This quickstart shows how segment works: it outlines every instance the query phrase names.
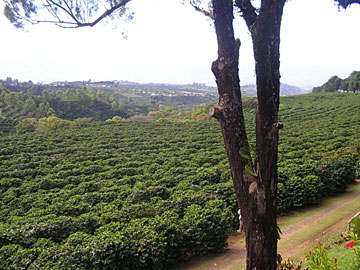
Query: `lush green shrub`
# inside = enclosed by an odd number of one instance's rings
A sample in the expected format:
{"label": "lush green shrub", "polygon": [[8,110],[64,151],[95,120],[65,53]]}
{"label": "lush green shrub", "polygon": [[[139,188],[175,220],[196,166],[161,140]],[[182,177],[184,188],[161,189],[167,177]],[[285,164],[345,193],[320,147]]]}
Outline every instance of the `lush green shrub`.
{"label": "lush green shrub", "polygon": [[305,262],[307,266],[311,269],[337,270],[337,259],[334,259],[330,258],[326,250],[325,249],[325,245],[319,245],[319,247],[315,248],[314,251],[310,251],[308,255],[307,253],[305,257]]}
{"label": "lush green shrub", "polygon": [[278,214],[285,214],[297,208],[305,206],[317,204],[321,198],[344,192],[348,184],[353,183],[355,178],[355,168],[357,160],[357,154],[347,154],[344,155],[328,158],[322,161],[310,163],[310,162],[305,163],[300,166],[295,164],[290,164],[279,169],[279,179],[277,195],[278,201]]}
{"label": "lush green shrub", "polygon": [[34,118],[26,118],[21,120],[16,124],[15,129],[18,134],[21,134],[29,132],[33,132],[36,130],[37,126],[37,120]]}
{"label": "lush green shrub", "polygon": [[355,157],[348,155],[346,156],[342,156],[326,160],[316,167],[316,173],[320,178],[320,180],[323,184],[321,191],[322,195],[326,197],[334,195],[339,193],[344,192],[348,184],[353,183],[355,179]]}
{"label": "lush green shrub", "polygon": [[353,221],[352,219],[351,225],[351,229],[360,239],[360,217],[355,218]]}
{"label": "lush green shrub", "polygon": [[38,121],[37,126],[37,130],[40,131],[49,131],[67,127],[69,126],[71,122],[67,120],[64,120],[54,116],[50,116],[46,118],[40,118]]}
{"label": "lush green shrub", "polygon": [[358,179],[360,179],[360,154],[357,159],[355,173],[355,177]]}
{"label": "lush green shrub", "polygon": [[287,191],[287,186],[282,183],[278,183],[277,188],[277,211],[278,215],[283,215],[287,214],[291,211],[293,210],[291,199],[288,192]]}
{"label": "lush green shrub", "polygon": [[320,191],[322,187],[322,183],[320,181],[319,177],[312,175],[308,175],[303,178],[296,176],[292,176],[286,183],[285,192],[288,194],[286,199],[288,202],[288,207],[293,209],[309,205],[315,204],[319,202],[321,196]]}
{"label": "lush green shrub", "polygon": [[196,205],[192,205],[187,208],[184,216],[182,225],[184,228],[187,247],[190,253],[195,254],[204,254],[210,250],[219,251],[223,249],[227,244],[227,238],[230,233],[230,226],[232,217],[231,212],[227,209],[222,201],[216,200],[211,200],[203,207]]}
{"label": "lush green shrub", "polygon": [[230,230],[229,225],[230,213],[222,202],[217,200],[211,200],[203,207],[194,204],[188,208],[183,219],[179,219],[178,214],[167,212],[154,218],[147,218],[135,219],[126,224],[122,223],[110,223],[100,228],[92,235],[78,231],[70,235],[62,242],[57,244],[48,240],[39,240],[30,248],[24,248],[19,245],[12,244],[3,246],[0,250],[2,269],[17,269],[13,265],[30,269],[118,269],[138,270],[143,269],[156,270],[164,269],[185,258],[189,252],[195,254],[203,254],[211,250],[222,250],[226,245],[226,241]]}

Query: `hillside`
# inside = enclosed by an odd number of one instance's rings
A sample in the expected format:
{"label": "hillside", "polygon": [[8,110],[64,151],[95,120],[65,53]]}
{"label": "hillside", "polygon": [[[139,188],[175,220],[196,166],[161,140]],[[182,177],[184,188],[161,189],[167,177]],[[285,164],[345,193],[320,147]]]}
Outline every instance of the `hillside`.
{"label": "hillside", "polygon": [[[309,91],[302,89],[296,86],[281,83],[280,88],[280,95],[283,96],[300,95],[309,93]],[[253,84],[247,84],[249,85],[245,85],[241,86],[241,89],[243,96],[250,97],[255,97],[257,96],[256,91],[256,86]]]}
{"label": "hillside", "polygon": [[[7,79],[9,80],[0,80],[0,84],[12,92],[21,92],[26,93],[30,88],[33,95],[41,96],[43,91],[65,91],[69,89],[90,89],[97,92],[101,91],[111,95],[115,95],[118,102],[123,101],[123,102],[132,103],[136,105],[147,105],[153,103],[161,104],[169,106],[180,105],[197,105],[217,101],[218,95],[216,87],[206,85],[197,83],[189,84],[178,84],[140,83],[125,81],[101,81],[97,82],[87,81],[63,82],[55,82],[48,84],[35,84],[32,82],[20,82],[17,80]],[[304,94],[308,92],[298,87],[282,83],[280,91],[283,96]],[[244,96],[252,97],[256,96],[256,89],[255,85],[242,85],[242,91]]]}
{"label": "hillside", "polygon": [[[35,132],[9,136],[0,136],[0,237],[0,269],[26,268],[49,269],[122,269],[135,270],[166,269],[186,258],[189,253],[194,255],[223,250],[228,236],[237,226],[236,202],[220,129],[216,122],[130,122],[98,122],[45,132]],[[279,175],[278,196],[279,214],[284,214],[305,206],[317,204],[322,197],[332,196],[344,191],[359,173],[360,123],[360,94],[312,94],[303,96],[283,97],[280,109],[280,117],[285,127],[281,132],[279,150]],[[254,109],[248,108],[244,114],[250,125],[248,129],[250,139],[254,141]]]}
{"label": "hillside", "polygon": [[96,92],[102,92],[110,96],[116,97],[116,102],[125,102],[134,105],[148,105],[154,103],[168,105],[192,105],[210,102],[214,101],[217,97],[217,91],[215,87],[206,86],[205,84],[199,84],[195,83],[182,85],[178,84],[156,84],[154,83],[144,84],[126,81],[101,81],[97,82],[87,81],[61,82],[55,82],[47,84],[35,84],[32,82],[20,82],[17,80],[9,79],[7,80],[0,80],[0,84],[12,92],[21,92],[26,93],[30,88],[33,95],[40,96],[42,95],[43,91],[52,92],[63,92],[69,89],[77,90],[84,89],[94,90]]}
{"label": "hillside", "polygon": [[[198,110],[200,105],[202,113],[207,115],[208,110],[204,110],[204,104],[217,102],[218,97],[216,88],[207,86],[203,84],[180,85],[164,84],[141,84],[127,81],[79,82],[55,82],[47,85],[28,82],[20,82],[9,78],[5,81],[0,81],[0,132],[8,133],[12,131],[19,120],[30,118],[40,119],[45,117],[54,116],[66,120],[72,120],[85,118],[89,121],[104,121],[115,116],[127,118],[150,115],[157,120],[162,117],[164,108],[169,108],[165,115],[174,108],[183,115],[181,111]],[[297,87],[282,84],[280,92],[284,95],[300,94],[305,92]],[[256,90],[254,85],[246,85],[242,90],[244,96],[256,96]],[[196,114],[191,117],[185,116],[191,120],[207,118],[203,115]]]}

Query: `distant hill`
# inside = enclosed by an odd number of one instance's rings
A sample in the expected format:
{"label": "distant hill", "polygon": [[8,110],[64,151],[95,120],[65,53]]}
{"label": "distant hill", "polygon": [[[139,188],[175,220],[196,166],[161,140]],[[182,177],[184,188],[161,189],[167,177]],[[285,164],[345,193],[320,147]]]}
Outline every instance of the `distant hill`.
{"label": "distant hill", "polygon": [[[280,87],[280,94],[281,96],[285,96],[298,95],[305,94],[309,93],[309,91],[302,89],[296,86],[285,84],[282,83]],[[252,84],[247,84],[249,85],[245,85],[241,86],[242,93],[244,96],[251,97],[256,97],[256,85]]]}
{"label": "distant hill", "polygon": [[[18,82],[18,80],[7,79],[7,80],[0,80],[0,83],[13,92],[27,92],[30,88],[34,95],[42,95],[42,91],[64,91],[68,89],[82,89],[86,88],[98,91],[103,91],[109,94],[116,94],[118,101],[122,100],[130,104],[144,105],[157,103],[170,106],[189,105],[197,105],[217,101],[218,97],[217,88],[213,86],[209,86],[199,83],[185,84],[140,83],[128,81],[100,81],[96,82],[88,81],[60,82],[55,82],[48,84],[35,84],[31,81],[27,82]],[[296,86],[285,84],[281,84],[280,94],[284,96],[305,94],[309,92]],[[241,86],[243,96],[256,97],[256,87],[253,83]]]}
{"label": "distant hill", "polygon": [[97,92],[102,91],[109,95],[116,95],[116,101],[128,104],[129,105],[151,105],[159,104],[172,106],[193,105],[197,105],[210,102],[217,100],[217,88],[197,83],[181,85],[179,84],[167,84],[147,83],[145,84],[127,81],[101,81],[97,82],[87,81],[61,82],[55,82],[48,84],[35,84],[30,81],[28,82],[21,82],[9,78],[5,80],[0,80],[0,84],[12,92],[20,92],[27,93],[30,88],[32,95],[41,96],[43,91],[49,91],[54,92],[65,91],[69,89],[73,89],[77,90],[82,89],[90,89]]}
{"label": "distant hill", "polygon": [[[217,87],[196,83],[183,85],[177,84],[163,84],[149,83],[145,84],[126,81],[106,81],[94,82],[90,81],[56,82],[45,84],[33,83],[32,81],[20,82],[15,79],[8,78],[0,81],[0,131],[8,133],[16,124],[18,120],[29,118],[38,119],[51,116],[55,116],[67,120],[74,120],[80,118],[86,118],[95,121],[103,121],[118,116],[124,118],[129,118],[140,115],[145,116],[152,112],[160,112],[154,118],[158,120],[164,118],[179,118],[173,115],[172,111],[178,112],[186,110],[192,113],[187,119],[206,118],[208,109],[203,104],[217,103],[218,99]],[[281,95],[299,95],[307,92],[297,87],[281,84]],[[246,85],[242,87],[243,97],[256,97],[256,85]],[[252,106],[257,103],[249,99]],[[168,107],[172,107],[171,111]]]}
{"label": "distant hill", "polygon": [[342,79],[337,76],[336,75],[331,77],[327,82],[322,85],[318,87],[314,87],[313,90],[314,93],[319,92],[336,92],[338,91],[343,92],[341,91],[348,92],[359,92],[360,90],[360,71],[353,71],[347,78],[343,79]]}

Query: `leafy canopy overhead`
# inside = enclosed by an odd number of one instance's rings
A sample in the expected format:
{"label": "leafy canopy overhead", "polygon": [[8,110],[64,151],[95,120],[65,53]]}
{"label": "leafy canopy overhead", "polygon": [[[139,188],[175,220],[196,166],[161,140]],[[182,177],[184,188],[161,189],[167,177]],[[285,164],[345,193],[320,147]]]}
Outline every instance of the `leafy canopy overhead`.
{"label": "leafy canopy overhead", "polygon": [[126,6],[131,0],[3,0],[5,4],[4,14],[15,27],[22,28],[27,24],[35,24],[43,22],[52,23],[64,28],[75,28],[89,26],[91,27],[96,25],[102,20],[106,18],[118,18],[131,19],[133,15]]}

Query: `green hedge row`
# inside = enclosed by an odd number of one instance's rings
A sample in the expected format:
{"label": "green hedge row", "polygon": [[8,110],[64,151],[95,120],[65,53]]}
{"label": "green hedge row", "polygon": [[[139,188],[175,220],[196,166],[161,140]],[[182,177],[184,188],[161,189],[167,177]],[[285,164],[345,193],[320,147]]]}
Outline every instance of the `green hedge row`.
{"label": "green hedge row", "polygon": [[347,185],[353,183],[356,177],[356,172],[360,159],[359,154],[353,153],[355,154],[348,154],[329,159],[322,160],[321,162],[313,164],[308,163],[300,166],[293,164],[279,169],[278,200],[278,212],[280,215],[288,213],[294,209],[319,203],[321,198],[332,196],[345,191],[347,187]]}
{"label": "green hedge row", "polygon": [[[34,237],[34,244],[27,243],[2,245],[0,252],[0,269],[83,269],[121,269],[125,270],[156,269],[167,269],[168,266],[185,259],[188,254],[200,255],[212,251],[221,251],[226,245],[226,241],[231,229],[230,227],[232,215],[222,200],[209,200],[203,206],[192,204],[186,208],[183,218],[173,211],[167,211],[152,218],[144,218],[134,219],[127,223],[117,222],[111,222],[97,229],[94,234],[86,233],[80,230],[71,234],[62,241],[58,242],[47,235]],[[57,230],[53,235],[58,235],[62,230]],[[2,228],[2,235],[6,228]]]}

